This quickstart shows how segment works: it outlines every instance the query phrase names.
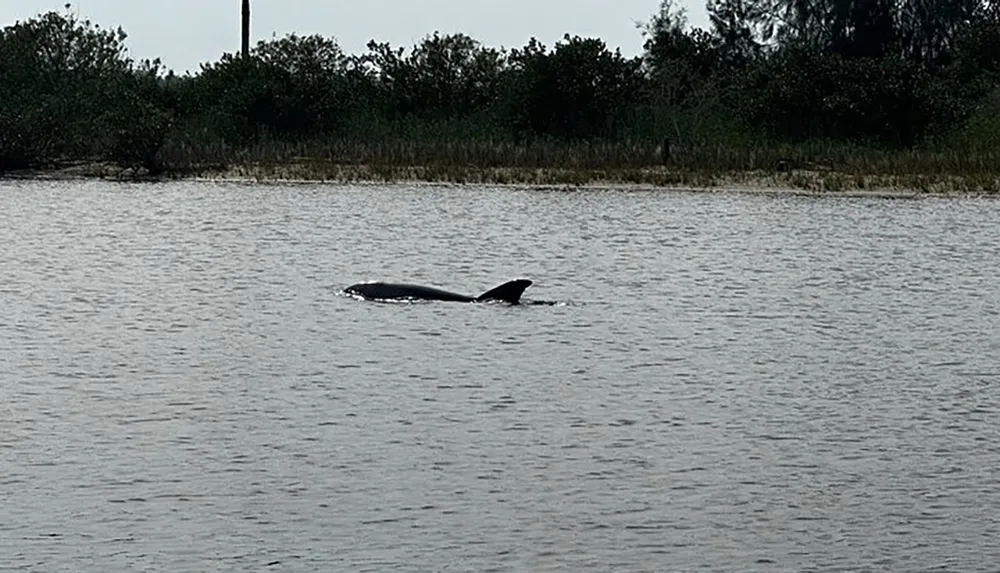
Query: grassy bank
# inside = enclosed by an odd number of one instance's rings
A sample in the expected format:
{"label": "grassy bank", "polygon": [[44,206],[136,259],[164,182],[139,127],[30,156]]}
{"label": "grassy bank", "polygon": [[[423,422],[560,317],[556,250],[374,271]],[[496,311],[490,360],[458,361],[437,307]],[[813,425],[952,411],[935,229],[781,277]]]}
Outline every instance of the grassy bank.
{"label": "grassy bank", "polygon": [[1000,151],[963,149],[878,150],[831,143],[745,147],[672,147],[666,159],[660,146],[649,143],[614,143],[539,141],[522,144],[488,141],[458,143],[398,141],[374,143],[340,142],[289,144],[275,142],[239,149],[222,145],[168,145],[161,150],[160,162],[164,171],[154,177],[141,170],[126,169],[96,161],[55,164],[51,168],[10,174],[22,177],[94,177],[110,179],[158,179],[201,178],[268,181],[391,182],[436,182],[458,184],[505,184],[573,186],[602,185],[628,185],[673,188],[730,188],[781,189],[829,192],[862,191],[1000,193]]}

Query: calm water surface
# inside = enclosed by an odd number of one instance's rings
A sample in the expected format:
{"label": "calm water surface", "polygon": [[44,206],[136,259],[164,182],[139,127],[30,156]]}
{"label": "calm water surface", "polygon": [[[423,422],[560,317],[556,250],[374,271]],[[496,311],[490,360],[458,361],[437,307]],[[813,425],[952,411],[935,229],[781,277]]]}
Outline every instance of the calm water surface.
{"label": "calm water surface", "polygon": [[[996,571],[1000,562],[1000,329],[1000,201],[973,198],[900,200],[701,193],[375,187],[1,182],[0,198],[0,569],[15,571],[890,571]],[[348,284],[370,279],[417,281],[473,295],[520,275],[536,280],[525,296],[557,305],[381,304],[339,295]]]}

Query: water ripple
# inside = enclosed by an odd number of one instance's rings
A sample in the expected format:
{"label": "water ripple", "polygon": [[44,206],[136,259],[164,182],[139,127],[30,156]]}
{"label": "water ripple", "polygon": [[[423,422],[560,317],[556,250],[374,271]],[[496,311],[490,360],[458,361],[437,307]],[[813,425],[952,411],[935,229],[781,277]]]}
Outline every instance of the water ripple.
{"label": "water ripple", "polygon": [[[991,470],[999,465],[997,336],[1000,202],[979,199],[907,201],[653,192],[438,188],[0,182],[3,283],[0,287],[0,442],[6,469],[0,481],[0,559],[12,570],[330,571],[526,570],[677,571],[992,571],[999,560],[1000,498]],[[517,275],[535,279],[524,306],[441,304],[372,305],[336,294],[343,286],[366,279],[422,281],[472,293]]]}

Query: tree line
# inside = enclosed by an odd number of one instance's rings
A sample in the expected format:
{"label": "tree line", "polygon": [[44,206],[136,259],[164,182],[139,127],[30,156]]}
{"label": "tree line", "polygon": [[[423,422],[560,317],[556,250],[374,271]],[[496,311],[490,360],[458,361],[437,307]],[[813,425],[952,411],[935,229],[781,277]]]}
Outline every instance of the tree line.
{"label": "tree line", "polygon": [[432,34],[410,49],[372,41],[363,54],[346,54],[332,37],[293,35],[257,43],[248,57],[230,53],[192,73],[177,75],[155,61],[133,61],[128,55],[123,30],[110,30],[67,13],[50,12],[0,30],[0,171],[44,167],[68,161],[109,161],[154,172],[169,169],[169,149],[243,148],[279,142],[351,141],[522,142],[536,141],[671,142],[679,146],[731,146],[835,140],[866,146],[906,149],[977,131],[968,139],[997,142],[1000,124],[1000,58],[1000,3],[995,0],[708,0],[709,30],[691,28],[672,0],[665,0],[656,14],[638,27],[646,42],[641,56],[627,58],[598,39],[567,36],[550,48],[534,40],[514,50],[488,47],[463,34]]}

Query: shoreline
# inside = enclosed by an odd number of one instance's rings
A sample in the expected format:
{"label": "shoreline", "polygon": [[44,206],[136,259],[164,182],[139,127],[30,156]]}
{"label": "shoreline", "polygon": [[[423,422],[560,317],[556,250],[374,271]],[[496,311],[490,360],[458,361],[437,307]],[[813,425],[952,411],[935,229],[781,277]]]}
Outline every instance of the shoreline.
{"label": "shoreline", "polygon": [[0,175],[0,180],[154,182],[184,181],[287,184],[398,185],[467,187],[480,186],[564,190],[582,189],[665,190],[692,192],[734,192],[760,194],[815,196],[909,198],[955,196],[1000,196],[1000,174],[963,176],[947,174],[852,174],[829,169],[762,170],[714,173],[661,167],[608,169],[527,168],[520,167],[504,168],[413,166],[380,166],[303,162],[276,164],[254,164],[230,167],[217,166],[172,170],[154,176],[101,162],[81,162],[57,167],[12,171]]}

